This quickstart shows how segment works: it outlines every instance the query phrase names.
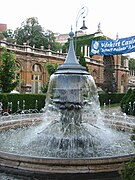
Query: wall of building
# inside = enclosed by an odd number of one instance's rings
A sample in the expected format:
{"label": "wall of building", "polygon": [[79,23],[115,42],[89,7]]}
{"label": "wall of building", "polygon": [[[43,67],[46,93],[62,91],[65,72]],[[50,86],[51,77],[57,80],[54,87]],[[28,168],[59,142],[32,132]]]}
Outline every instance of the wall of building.
{"label": "wall of building", "polygon": [[92,57],[89,56],[90,48],[89,46],[85,45],[85,47],[82,47],[82,52],[85,58],[91,74],[94,78],[96,82],[96,84],[100,87],[101,87],[104,81],[104,72],[105,66],[104,64],[105,58],[110,59],[112,62],[113,67],[114,65],[114,76],[116,81],[117,89],[118,92],[123,92],[127,91],[128,87],[129,75],[129,70],[128,65],[129,57],[128,57],[123,60],[121,59],[121,55],[107,56],[108,57],[102,56],[100,56],[96,55]]}
{"label": "wall of building", "polygon": [[135,70],[130,70],[129,72],[129,76],[128,89],[131,88],[131,89],[135,89]]}
{"label": "wall of building", "polygon": [[0,22],[0,32],[2,32],[6,30],[7,30],[7,24],[1,24]]}
{"label": "wall of building", "polygon": [[[64,61],[66,57],[66,54],[62,53],[58,53],[54,52],[49,49],[48,50],[38,49],[29,46],[25,44],[23,46],[14,44],[10,44],[3,41],[0,41],[0,46],[6,47],[8,49],[16,53],[16,61],[19,67],[19,71],[16,73],[19,75],[21,83],[17,90],[18,90],[23,93],[41,93],[41,87],[42,87],[44,83],[48,81],[48,74],[46,70],[45,65],[46,63],[55,64],[59,64],[57,65],[63,64]],[[91,58],[88,53],[89,47],[85,47],[83,53],[85,57],[90,74],[93,76],[95,81],[97,85],[97,87],[101,87],[104,81],[104,57],[98,56],[94,56]],[[125,62],[123,66],[121,64],[121,56],[115,56],[113,57],[114,61],[115,70],[114,74],[116,79],[117,87],[118,92],[122,92],[126,91],[128,83],[128,73],[129,73],[127,60],[125,60]]]}

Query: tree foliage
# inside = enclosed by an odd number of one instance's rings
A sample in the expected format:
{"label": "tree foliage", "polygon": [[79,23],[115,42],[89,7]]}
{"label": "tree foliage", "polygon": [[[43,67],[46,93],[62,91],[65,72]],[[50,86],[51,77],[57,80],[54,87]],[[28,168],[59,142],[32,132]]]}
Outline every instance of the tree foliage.
{"label": "tree foliage", "polygon": [[0,57],[0,86],[2,90],[2,92],[7,93],[11,92],[18,84],[19,82],[17,78],[15,81],[15,71],[17,70],[16,61],[15,63],[16,58],[14,53],[7,50],[8,49],[3,48],[2,53]]}
{"label": "tree foliage", "polygon": [[134,158],[130,160],[130,162],[124,164],[124,168],[122,169],[120,173],[121,175],[122,180],[134,180],[135,178],[135,158]]}
{"label": "tree foliage", "polygon": [[23,45],[23,43],[26,43],[31,46],[37,48],[41,48],[41,46],[44,46],[44,49],[48,49],[49,46],[51,49],[52,50],[57,51],[61,49],[61,44],[55,41],[56,37],[55,39],[54,33],[50,30],[46,30],[39,24],[38,19],[37,17],[31,17],[22,22],[20,27],[16,28],[15,31],[9,29],[6,31],[0,33],[0,39],[4,39],[5,38],[7,42],[11,43],[15,43],[15,42],[20,45]]}
{"label": "tree foliage", "polygon": [[129,69],[131,70],[135,70],[135,59],[133,58],[132,57],[129,61]]}
{"label": "tree foliage", "polygon": [[2,107],[3,109],[7,109],[8,107],[8,98],[6,93],[3,93],[2,98]]}
{"label": "tree foliage", "polygon": [[135,89],[129,89],[121,101],[121,108],[123,112],[129,115],[131,115],[135,116]]}
{"label": "tree foliage", "polygon": [[[37,18],[31,17],[33,18],[29,18],[25,20],[27,21],[22,22],[21,27],[17,28],[14,33],[15,33],[15,37],[17,44],[19,44],[23,45],[23,43],[27,43],[31,46],[36,46],[34,47],[40,48],[40,46],[45,45],[46,48],[47,44],[47,40],[45,36],[45,34],[43,28],[39,24]],[[46,42],[46,45],[45,43]]]}
{"label": "tree foliage", "polygon": [[14,43],[15,41],[14,37],[14,33],[12,29],[9,29],[6,31],[1,32],[2,36],[3,34],[3,40],[5,38],[8,43]]}
{"label": "tree foliage", "polygon": [[[57,64],[51,64],[47,63],[46,65],[45,63],[45,67],[48,73],[49,77],[57,70],[58,66]],[[49,81],[47,82],[45,82],[43,86],[41,88],[42,93],[46,93],[48,89],[48,87]],[[49,79],[49,78],[48,77],[48,79]]]}
{"label": "tree foliage", "polygon": [[85,66],[87,71],[88,71],[88,67],[84,56],[81,54],[79,58],[79,62],[84,68]]}
{"label": "tree foliage", "polygon": [[[135,178],[135,158],[131,158],[129,162],[125,163],[123,168],[120,172],[120,173],[122,180],[134,180]],[[131,136],[130,138],[132,142],[133,141],[134,146],[135,144],[135,130],[134,128]]]}
{"label": "tree foliage", "polygon": [[49,63],[45,64],[45,67],[50,77],[54,72],[55,72],[58,67],[58,65],[56,64],[52,64]]}

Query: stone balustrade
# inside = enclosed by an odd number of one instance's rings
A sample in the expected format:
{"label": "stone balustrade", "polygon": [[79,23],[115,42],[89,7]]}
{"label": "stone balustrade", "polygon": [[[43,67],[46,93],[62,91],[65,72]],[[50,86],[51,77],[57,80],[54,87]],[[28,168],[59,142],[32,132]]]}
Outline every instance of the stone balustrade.
{"label": "stone balustrade", "polygon": [[29,46],[27,43],[23,43],[23,45],[14,44],[6,42],[7,41],[0,41],[0,46],[2,47],[6,47],[4,48],[17,52],[21,51],[19,52],[26,52],[31,53],[40,54],[48,56],[60,57],[65,58],[67,54],[66,53],[56,52],[49,49],[44,49],[44,46],[41,46],[41,49]]}

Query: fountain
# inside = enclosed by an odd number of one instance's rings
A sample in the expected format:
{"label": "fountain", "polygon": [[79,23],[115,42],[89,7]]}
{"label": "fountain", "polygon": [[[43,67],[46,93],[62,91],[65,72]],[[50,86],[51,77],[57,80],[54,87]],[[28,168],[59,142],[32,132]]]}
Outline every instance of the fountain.
{"label": "fountain", "polygon": [[[131,131],[135,126],[133,122],[127,122],[128,124],[123,123],[124,116],[118,116],[114,113],[105,114],[101,111],[96,86],[92,76],[87,72],[85,68],[80,65],[75,55],[73,44],[73,33],[71,30],[70,35],[70,45],[68,54],[64,64],[58,67],[57,71],[50,77],[49,86],[44,111],[45,112],[34,117],[26,117],[23,119],[16,120],[14,116],[12,120],[7,120],[1,121],[0,128],[0,171],[4,172],[14,175],[14,176],[18,174],[22,176],[43,179],[83,179],[119,179],[119,170],[121,170],[124,162],[128,162],[133,157],[135,157],[135,149],[130,139]],[[25,106],[25,102],[23,102],[23,107]],[[18,103],[18,110],[19,108],[19,101]]]}

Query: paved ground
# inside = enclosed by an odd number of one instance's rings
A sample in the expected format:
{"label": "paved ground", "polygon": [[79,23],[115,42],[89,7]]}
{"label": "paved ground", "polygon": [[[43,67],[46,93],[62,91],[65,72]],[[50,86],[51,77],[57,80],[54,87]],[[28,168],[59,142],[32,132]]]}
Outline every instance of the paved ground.
{"label": "paved ground", "polygon": [[3,173],[1,173],[0,176],[0,180],[121,180],[120,176],[117,174],[116,173],[102,174],[101,173],[97,175],[93,174],[94,175],[88,174],[70,174],[72,175],[67,174],[63,175],[59,174],[54,174],[51,176],[48,175],[40,177],[22,177],[18,176],[14,177],[16,176],[7,175]]}

